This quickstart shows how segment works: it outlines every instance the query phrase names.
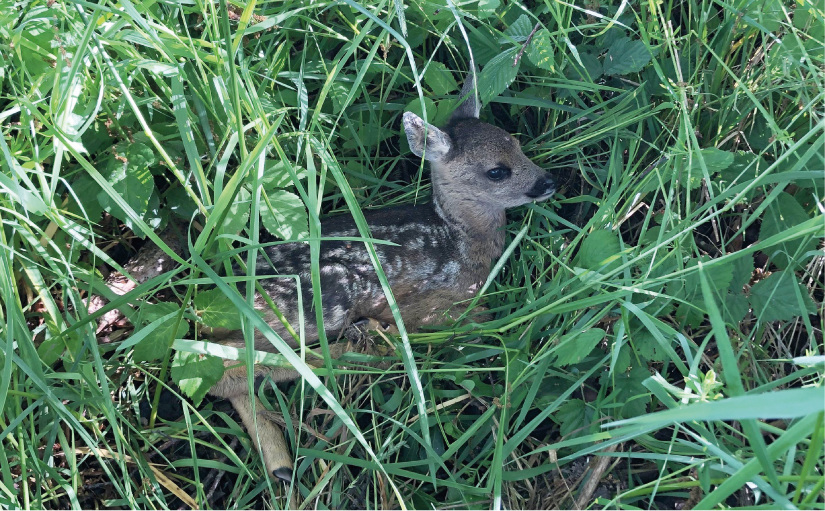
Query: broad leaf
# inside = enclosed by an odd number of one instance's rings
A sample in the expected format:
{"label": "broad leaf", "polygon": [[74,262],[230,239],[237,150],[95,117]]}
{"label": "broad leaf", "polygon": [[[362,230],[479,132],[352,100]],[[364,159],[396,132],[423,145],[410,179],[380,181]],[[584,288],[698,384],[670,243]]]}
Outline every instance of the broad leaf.
{"label": "broad leaf", "polygon": [[[751,289],[749,300],[753,308],[754,315],[762,322],[782,320],[790,320],[801,315],[814,313],[816,309],[807,289],[799,283],[795,274],[788,271],[775,272],[767,278],[755,284]],[[797,295],[797,289],[802,298],[802,308]]]}
{"label": "broad leaf", "polygon": [[[627,418],[635,417],[646,413],[650,400],[649,390],[641,383],[650,376],[650,371],[645,367],[634,366],[628,372],[611,375],[607,371],[603,373],[600,381],[602,385],[607,385],[612,381],[614,390],[611,396],[615,401],[617,407],[612,409],[617,411],[613,414]],[[611,410],[611,408],[603,407],[607,410]]]}
{"label": "broad leaf", "polygon": [[[155,158],[152,149],[141,143],[130,144],[122,143],[116,146],[114,155],[110,162],[110,171],[108,180],[112,187],[139,216],[143,216],[147,211],[150,198],[154,189],[154,180],[149,167],[155,164]],[[99,203],[105,210],[131,227],[131,223],[126,213],[102,190],[98,195]]]}
{"label": "broad leaf", "polygon": [[453,75],[446,67],[443,63],[432,61],[428,66],[423,78],[425,83],[436,95],[443,96],[448,94],[453,91],[458,90],[458,85]]}
{"label": "broad leaf", "polygon": [[508,38],[516,42],[525,42],[532,30],[533,24],[527,15],[522,14],[519,18],[506,29],[504,33],[507,37],[507,38],[503,38],[499,41],[503,44],[508,42]]}
{"label": "broad leaf", "polygon": [[555,71],[555,64],[553,46],[553,42],[550,36],[550,32],[546,29],[542,29],[536,32],[531,42],[527,54],[530,61],[537,67],[551,71]]}
{"label": "broad leaf", "polygon": [[232,205],[226,215],[223,227],[225,233],[230,234],[236,234],[244,228],[249,218],[251,203],[251,194],[246,188],[241,187],[238,192]]}
{"label": "broad leaf", "polygon": [[648,64],[654,55],[655,51],[651,51],[641,40],[631,40],[627,37],[623,37],[618,39],[613,43],[604,59],[603,70],[604,74],[609,75],[624,75],[630,73],[641,71],[644,66]]}
{"label": "broad leaf", "polygon": [[[597,270],[608,263],[609,259],[617,255],[621,250],[619,240],[616,234],[609,230],[598,230],[589,234],[582,243],[578,256],[578,265],[583,268]],[[600,271],[608,272],[619,265],[621,261],[617,258],[609,263],[606,268]]]}
{"label": "broad leaf", "polygon": [[646,328],[644,328],[637,333],[633,335],[633,345],[638,356],[644,360],[649,361],[655,361],[660,362],[666,360],[666,353],[653,334]]}
{"label": "broad leaf", "polygon": [[297,195],[283,190],[277,190],[267,193],[269,204],[261,209],[261,221],[267,231],[285,240],[294,240],[308,235],[308,217],[305,205]]}
{"label": "broad leaf", "polygon": [[173,359],[171,370],[171,376],[174,382],[180,387],[183,392],[193,400],[195,407],[199,406],[209,389],[220,380],[224,372],[224,365],[222,360],[215,356],[177,351]]}
{"label": "broad leaf", "polygon": [[565,336],[561,339],[559,348],[555,352],[557,358],[555,362],[556,366],[562,366],[581,362],[605,336],[605,331],[598,328],[594,328],[581,332],[576,332]]}
{"label": "broad leaf", "polygon": [[193,302],[194,307],[204,325],[213,328],[225,328],[231,330],[237,330],[241,329],[241,320],[239,312],[228,297],[218,289],[206,291],[198,293]]}
{"label": "broad leaf", "polygon": [[560,426],[560,434],[567,439],[578,437],[588,433],[587,426],[592,422],[593,412],[582,399],[571,399],[559,407],[559,409],[555,412],[554,417]]}
{"label": "broad leaf", "polygon": [[478,90],[481,102],[485,104],[503,92],[515,79],[517,75],[519,66],[513,64],[518,48],[513,47],[495,56],[482,70],[478,79]]}
{"label": "broad leaf", "polygon": [[[152,330],[134,348],[133,356],[134,362],[151,361],[158,360],[165,356],[173,339],[173,333],[177,319],[173,317],[156,325],[150,324],[143,328]],[[182,330],[186,330],[186,323],[182,322],[178,333]],[[176,332],[174,338],[179,337]]]}
{"label": "broad leaf", "polygon": [[[782,191],[777,197],[767,208],[764,214],[760,231],[760,240],[765,240],[777,234],[784,232],[809,219],[808,215],[793,196]],[[794,268],[805,263],[810,257],[803,254],[816,249],[816,239],[805,240],[804,238],[798,238],[763,249],[766,254],[771,257],[771,261],[782,269]],[[799,258],[794,262],[793,257]]]}

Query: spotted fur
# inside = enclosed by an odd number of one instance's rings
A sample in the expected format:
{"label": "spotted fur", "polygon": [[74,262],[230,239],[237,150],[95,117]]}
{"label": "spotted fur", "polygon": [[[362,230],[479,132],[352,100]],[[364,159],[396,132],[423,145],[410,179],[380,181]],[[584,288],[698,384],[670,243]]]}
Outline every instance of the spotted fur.
{"label": "spotted fur", "polygon": [[[489,272],[491,263],[501,255],[504,245],[505,209],[550,197],[556,189],[551,177],[524,155],[517,140],[503,130],[478,120],[479,106],[471,77],[462,92],[463,101],[444,130],[436,128],[410,112],[404,113],[403,124],[412,151],[432,164],[433,201],[429,204],[365,211],[372,238],[390,241],[397,245],[374,245],[408,332],[423,325],[450,322],[478,292]],[[364,318],[392,324],[394,320],[364,243],[344,241],[322,241],[319,262],[324,330],[333,339],[355,321]],[[261,282],[264,289],[290,323],[297,324],[299,284],[301,288],[307,339],[317,339],[318,331],[313,308],[309,247],[305,242],[267,247],[256,263],[256,274],[274,276]],[[234,366],[211,393],[231,399],[248,429],[253,427],[245,368],[232,361]],[[268,438],[260,444],[268,472],[282,478],[292,470],[278,428],[258,417],[258,436]],[[327,218],[322,224],[323,237],[354,237],[360,235],[349,214]],[[277,382],[298,377],[295,370],[256,368],[256,376],[268,374]],[[215,332],[214,339],[240,347],[245,344],[240,332]],[[287,342],[293,338],[270,310],[264,318]],[[259,333],[255,334],[255,349],[273,352],[272,345]],[[267,311],[264,300],[259,296],[255,305]],[[336,356],[346,351],[339,345],[335,345]],[[296,279],[276,276],[298,275]],[[492,180],[501,173],[506,178]]]}

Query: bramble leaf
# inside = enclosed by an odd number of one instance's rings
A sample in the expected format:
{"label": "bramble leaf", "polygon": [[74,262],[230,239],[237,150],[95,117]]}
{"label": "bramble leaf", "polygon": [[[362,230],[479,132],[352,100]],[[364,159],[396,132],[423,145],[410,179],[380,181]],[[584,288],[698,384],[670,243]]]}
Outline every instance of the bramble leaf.
{"label": "bramble leaf", "polygon": [[174,382],[180,387],[183,392],[193,400],[195,406],[199,406],[209,389],[220,380],[224,372],[224,365],[222,360],[215,356],[177,351],[173,359],[171,369],[171,376]]}
{"label": "bramble leaf", "polygon": [[603,70],[604,74],[609,75],[623,75],[642,70],[650,61],[657,52],[648,48],[641,40],[631,40],[626,37],[621,37],[613,43],[604,59]]}
{"label": "bramble leaf", "polygon": [[303,201],[296,194],[282,190],[276,190],[267,193],[271,207],[262,207],[261,212],[261,221],[267,231],[285,240],[294,240],[308,235],[308,215]]}

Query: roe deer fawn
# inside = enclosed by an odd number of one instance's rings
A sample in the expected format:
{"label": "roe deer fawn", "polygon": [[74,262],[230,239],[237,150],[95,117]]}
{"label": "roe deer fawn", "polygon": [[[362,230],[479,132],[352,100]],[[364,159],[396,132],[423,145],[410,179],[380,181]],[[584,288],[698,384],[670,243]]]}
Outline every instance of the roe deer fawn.
{"label": "roe deer fawn", "polygon": [[[445,312],[476,294],[487,277],[492,262],[501,255],[504,243],[505,209],[549,198],[556,190],[551,176],[524,155],[517,140],[505,131],[480,120],[474,75],[471,71],[462,90],[459,105],[443,129],[436,128],[409,111],[403,114],[403,123],[412,153],[431,162],[432,202],[424,205],[395,207],[364,212],[373,238],[392,241],[398,245],[374,245],[407,329],[412,331],[423,325],[449,322],[454,316]],[[322,240],[319,266],[323,309],[323,325],[317,325],[312,314],[306,316],[306,339],[317,339],[318,328],[323,328],[328,336],[336,336],[356,320],[364,318],[390,325],[394,320],[367,252],[362,243]],[[209,393],[231,400],[261,454],[268,474],[291,481],[292,463],[281,433],[260,402],[255,403],[258,415],[256,436],[245,365],[228,360],[225,375]],[[304,306],[308,311],[313,301],[310,279],[310,252],[307,244],[296,243],[269,247],[257,261],[256,274],[299,274]],[[289,322],[296,321],[298,296],[296,280],[274,279],[262,280],[263,288]],[[324,219],[321,234],[326,237],[350,237],[360,235],[351,217],[344,215]],[[296,379],[299,373],[290,369],[255,366],[255,378],[270,377],[274,382]],[[264,319],[286,340],[293,339],[259,295],[255,306],[267,311]],[[210,337],[223,344],[243,348],[244,340],[240,332],[214,332]],[[270,351],[275,349],[259,332],[255,332],[255,350]],[[348,350],[345,342],[330,345],[331,357],[337,358]],[[309,364],[319,367],[323,362],[317,358]]]}

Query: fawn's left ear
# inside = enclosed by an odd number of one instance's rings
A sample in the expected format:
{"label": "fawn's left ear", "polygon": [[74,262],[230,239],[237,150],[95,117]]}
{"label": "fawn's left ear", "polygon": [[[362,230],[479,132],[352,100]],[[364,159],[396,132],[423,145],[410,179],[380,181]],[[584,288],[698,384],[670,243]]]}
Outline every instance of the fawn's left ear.
{"label": "fawn's left ear", "polygon": [[452,143],[448,135],[442,131],[428,123],[424,122],[420,117],[410,112],[403,113],[403,124],[411,150],[416,155],[432,162],[438,162],[444,160],[452,147]]}

